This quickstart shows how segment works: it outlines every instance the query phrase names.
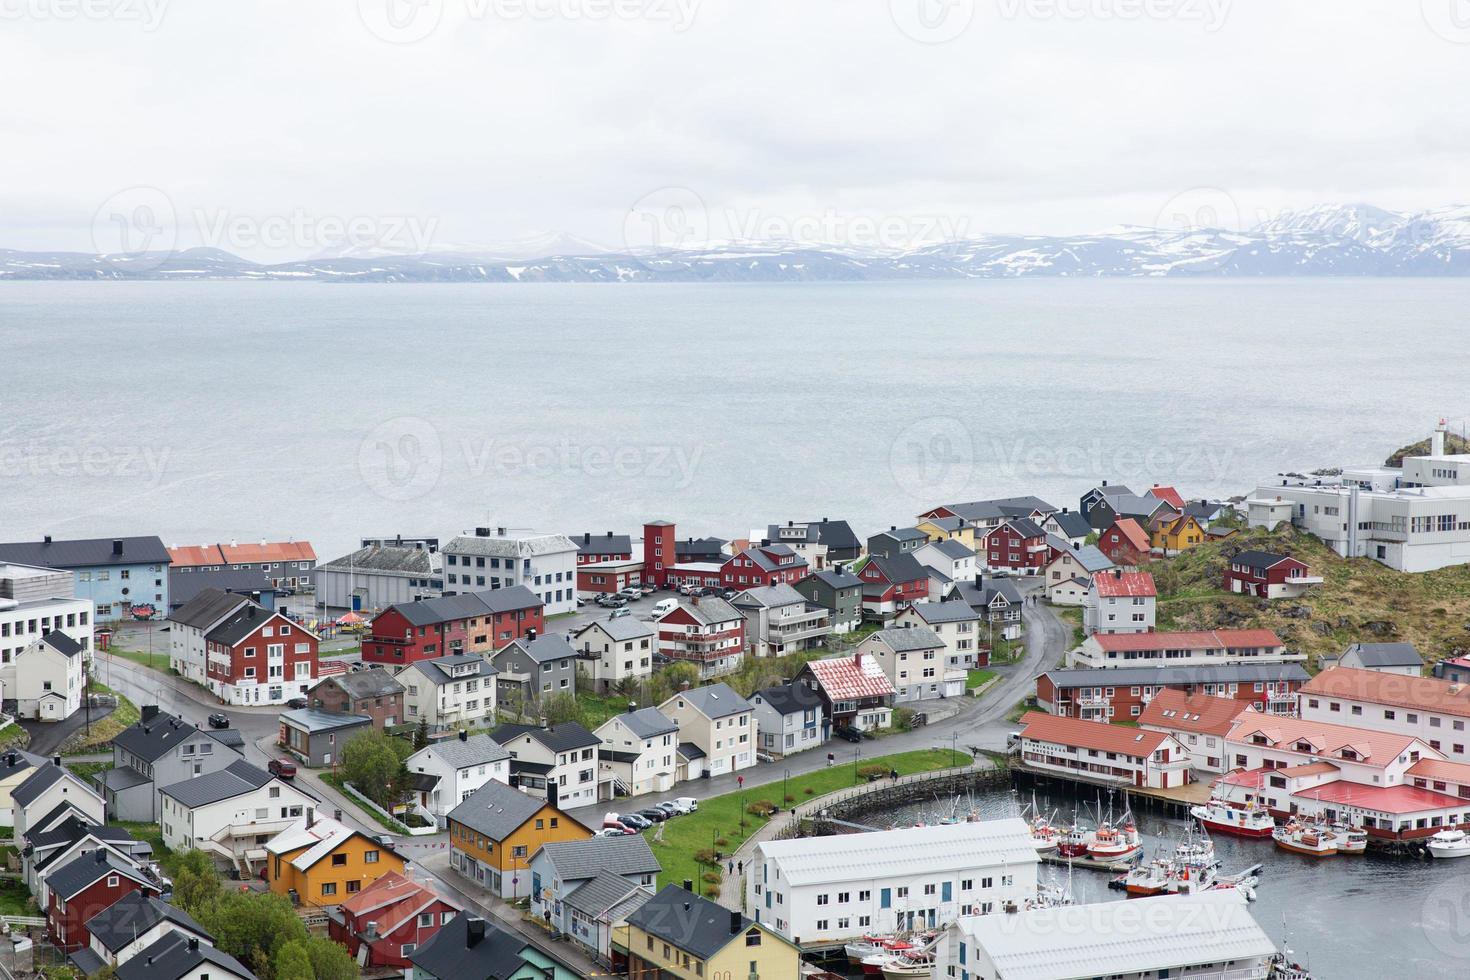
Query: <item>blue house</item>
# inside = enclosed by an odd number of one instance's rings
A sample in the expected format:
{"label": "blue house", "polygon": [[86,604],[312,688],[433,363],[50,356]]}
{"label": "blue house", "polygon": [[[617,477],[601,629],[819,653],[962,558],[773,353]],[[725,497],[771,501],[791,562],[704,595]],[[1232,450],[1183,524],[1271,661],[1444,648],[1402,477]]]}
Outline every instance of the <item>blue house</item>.
{"label": "blue house", "polygon": [[0,562],[12,562],[69,571],[75,575],[75,598],[92,600],[96,606],[95,623],[135,618],[164,618],[169,614],[168,577],[169,554],[158,536],[103,539],[54,540],[48,534],[41,542],[0,543]]}

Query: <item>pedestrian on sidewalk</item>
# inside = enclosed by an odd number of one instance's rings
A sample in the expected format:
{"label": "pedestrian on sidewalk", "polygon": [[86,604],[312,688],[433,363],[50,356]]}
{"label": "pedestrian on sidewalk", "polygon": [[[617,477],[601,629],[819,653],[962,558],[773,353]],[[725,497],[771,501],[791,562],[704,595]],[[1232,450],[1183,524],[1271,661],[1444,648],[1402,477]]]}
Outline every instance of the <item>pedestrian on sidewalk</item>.
{"label": "pedestrian on sidewalk", "polygon": [[734,875],[734,862],[732,861],[727,863],[727,874]]}
{"label": "pedestrian on sidewalk", "polygon": [[738,874],[743,875],[743,859],[737,863]]}

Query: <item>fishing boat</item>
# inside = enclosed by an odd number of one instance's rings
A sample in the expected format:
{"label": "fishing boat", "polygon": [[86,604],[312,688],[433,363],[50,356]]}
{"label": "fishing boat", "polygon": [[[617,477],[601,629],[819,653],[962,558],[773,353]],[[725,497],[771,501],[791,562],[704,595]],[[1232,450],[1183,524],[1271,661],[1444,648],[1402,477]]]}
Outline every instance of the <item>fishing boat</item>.
{"label": "fishing boat", "polygon": [[1338,836],[1328,829],[1317,825],[1303,823],[1293,820],[1287,824],[1276,828],[1272,835],[1277,847],[1290,852],[1315,857],[1329,857],[1338,855]]}
{"label": "fishing boat", "polygon": [[914,980],[919,977],[928,980],[933,976],[935,965],[935,957],[932,950],[915,950],[892,955],[880,970],[884,980]]}
{"label": "fishing boat", "polygon": [[1101,860],[1124,860],[1139,852],[1141,845],[1135,825],[1130,820],[1121,827],[1115,827],[1105,821],[1089,837],[1087,843],[1087,852],[1090,857]]}
{"label": "fishing boat", "polygon": [[1311,973],[1302,965],[1294,963],[1290,958],[1290,951],[1283,952],[1277,951],[1268,962],[1267,980],[1313,980]]}
{"label": "fishing boat", "polygon": [[1266,810],[1252,806],[1239,808],[1217,799],[1211,799],[1206,804],[1193,806],[1190,811],[1191,815],[1210,831],[1225,833],[1237,836],[1262,838],[1271,836],[1275,826],[1274,820]]}
{"label": "fishing boat", "polygon": [[1089,848],[1089,833],[1075,825],[1057,838],[1057,850],[1060,857],[1073,858],[1087,857]]}
{"label": "fishing boat", "polygon": [[916,949],[913,943],[896,936],[874,936],[868,935],[857,941],[847,944],[844,949],[851,965],[862,968],[864,974],[875,975],[881,973],[881,965],[894,955]]}
{"label": "fishing boat", "polygon": [[1460,858],[1470,856],[1470,836],[1459,830],[1443,830],[1434,834],[1424,846],[1431,857],[1442,859]]}
{"label": "fishing boat", "polygon": [[1339,854],[1351,856],[1362,855],[1366,853],[1368,841],[1368,835],[1364,830],[1347,826],[1343,824],[1334,824],[1331,829],[1338,839],[1337,847]]}

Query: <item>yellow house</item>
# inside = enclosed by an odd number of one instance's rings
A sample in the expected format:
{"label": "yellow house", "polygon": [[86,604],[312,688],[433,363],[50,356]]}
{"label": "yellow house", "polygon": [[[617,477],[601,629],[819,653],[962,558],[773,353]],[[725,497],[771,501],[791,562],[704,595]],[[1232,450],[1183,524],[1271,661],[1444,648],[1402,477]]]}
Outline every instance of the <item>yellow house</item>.
{"label": "yellow house", "polygon": [[0,755],[0,823],[6,826],[14,826],[14,802],[11,792],[37,772],[37,768],[48,763],[45,758],[17,749],[10,749]]}
{"label": "yellow house", "polygon": [[589,839],[593,831],[545,801],[493,780],[471,794],[448,814],[447,821],[451,847],[450,865],[459,874],[505,899],[517,899],[531,894],[530,859],[544,844]]}
{"label": "yellow house", "polygon": [[306,816],[267,842],[267,880],[273,893],[287,895],[294,891],[303,905],[334,906],[363,890],[389,871],[404,873],[405,861],[393,851],[372,838],[333,819],[317,816],[309,808]]}
{"label": "yellow house", "polygon": [[1175,553],[1191,549],[1203,543],[1206,539],[1205,531],[1193,516],[1183,515],[1167,525],[1161,527],[1154,532],[1152,544],[1154,548],[1161,549],[1168,553]]}
{"label": "yellow house", "polygon": [[627,953],[627,977],[631,980],[711,980],[727,977],[743,980],[793,980],[800,976],[800,951],[788,941],[741,914],[703,898],[671,883],[628,917],[626,925],[614,928],[614,948]]}
{"label": "yellow house", "polygon": [[956,517],[923,518],[914,526],[927,535],[932,540],[955,540],[974,551],[979,552],[976,541],[977,528]]}

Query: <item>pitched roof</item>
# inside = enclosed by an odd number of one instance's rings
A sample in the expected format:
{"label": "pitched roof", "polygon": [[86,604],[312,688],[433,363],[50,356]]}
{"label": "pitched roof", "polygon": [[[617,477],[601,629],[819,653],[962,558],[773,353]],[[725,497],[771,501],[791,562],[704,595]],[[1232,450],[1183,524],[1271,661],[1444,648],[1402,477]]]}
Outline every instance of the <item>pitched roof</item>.
{"label": "pitched roof", "polygon": [[492,779],[483,785],[450,811],[447,818],[498,842],[507,838],[548,804],[546,800],[533,797]]}
{"label": "pitched roof", "polygon": [[576,657],[576,652],[560,633],[538,635],[533,638],[522,637],[508,643],[497,651],[496,657],[514,648],[524,653],[539,665]]}
{"label": "pitched roof", "polygon": [[1119,517],[1148,518],[1152,516],[1161,509],[1172,505],[1160,499],[1150,496],[1143,496],[1128,494],[1109,496],[1108,501],[1109,505]]}
{"label": "pitched roof", "polygon": [[[89,567],[143,564],[157,564],[167,566],[170,560],[168,552],[158,536],[138,536],[115,539],[106,538],[0,543],[0,563],[13,563],[51,568],[70,569]],[[114,553],[116,542],[122,543],[118,553]]]}
{"label": "pitched roof", "polygon": [[107,849],[103,848],[83,854],[54,871],[46,878],[47,889],[62,900],[68,900],[104,876],[115,874],[128,877],[156,890],[156,886],[136,867],[120,860]]}
{"label": "pitched roof", "polygon": [[63,777],[63,770],[49,761],[37,767],[35,771],[12,790],[12,801],[22,807],[27,806],[47,788]]}
{"label": "pitched roof", "polygon": [[389,936],[408,920],[433,903],[443,901],[459,910],[458,906],[449,902],[428,886],[416,882],[395,871],[389,871],[340,904],[342,910],[356,917],[371,914],[379,936]]}
{"label": "pitched roof", "polygon": [[894,584],[916,581],[928,577],[929,570],[910,554],[900,554],[892,556],[871,555],[865,568],[875,566],[889,583]]}
{"label": "pitched roof", "polygon": [[911,611],[929,624],[938,624],[971,621],[979,618],[979,613],[965,601],[950,601],[944,602],[926,601],[913,603],[910,607]]}
{"label": "pitched roof", "polygon": [[200,967],[209,964],[239,977],[255,980],[255,975],[236,959],[213,946],[203,942],[191,941],[191,937],[177,931],[171,931],[156,942],[133,956],[116,968],[115,976],[120,980],[178,980],[182,977],[194,975]]}
{"label": "pitched roof", "polygon": [[973,550],[957,540],[951,539],[930,542],[923,547],[934,549],[947,558],[954,560],[962,560],[966,558],[972,558],[976,555]]}
{"label": "pitched roof", "polygon": [[574,638],[580,638],[586,633],[595,628],[603,632],[611,639],[618,642],[653,637],[658,633],[652,623],[630,616],[595,620],[575,631]]}
{"label": "pitched roof", "polygon": [[270,782],[274,777],[268,772],[241,759],[233,762],[224,769],[194,777],[160,788],[159,792],[166,794],[184,806],[190,808],[211,804],[252,792]]}
{"label": "pitched roof", "polygon": [[234,564],[295,561],[315,561],[317,556],[311,544],[305,541],[273,542],[262,541],[257,543],[232,544],[219,544],[219,549],[225,561]]}
{"label": "pitched roof", "polygon": [[73,812],[60,823],[46,831],[28,831],[23,839],[38,851],[61,845],[71,845],[89,836],[112,842],[126,842],[134,840],[130,832],[121,827],[95,824]]}
{"label": "pitched roof", "polygon": [[1196,650],[1282,647],[1283,643],[1275,633],[1266,629],[1231,630],[1158,632],[1130,634],[1096,634],[1089,638],[1089,642],[1095,642],[1104,651],[1131,652],[1183,649]]}
{"label": "pitched roof", "polygon": [[318,684],[324,684],[330,682],[340,686],[353,700],[380,697],[390,697],[404,693],[405,688],[387,669],[380,666],[372,667],[324,678]]}
{"label": "pitched roof", "polygon": [[1245,566],[1259,571],[1263,571],[1283,561],[1288,560],[1290,556],[1257,550],[1246,550],[1228,558],[1230,563]]}
{"label": "pitched roof", "polygon": [[1247,703],[1234,697],[1222,697],[1200,694],[1189,696],[1176,689],[1165,689],[1154,696],[1144,709],[1138,720],[1139,725],[1145,727],[1153,726],[1167,729],[1222,736],[1227,734],[1238,715],[1248,707]]}
{"label": "pitched roof", "polygon": [[1115,569],[1093,577],[1092,584],[1100,597],[1133,598],[1155,597],[1157,593],[1153,576],[1146,572],[1127,572]]}
{"label": "pitched roof", "polygon": [[1060,687],[1155,685],[1166,686],[1199,686],[1209,683],[1247,683],[1280,681],[1304,683],[1311,677],[1300,664],[1246,664],[1205,664],[1197,666],[1141,666],[1135,667],[1059,669],[1046,672],[1044,676]]}
{"label": "pitched roof", "polygon": [[441,556],[424,548],[370,545],[318,566],[318,570],[353,572],[388,572],[412,576],[431,576],[442,571]]}
{"label": "pitched roof", "polygon": [[597,556],[633,554],[632,538],[628,535],[615,535],[611,532],[601,535],[595,535],[585,531],[581,536],[572,538],[580,554]]}
{"label": "pitched roof", "polygon": [[[641,886],[630,882],[626,877],[601,870],[597,875],[585,881],[566,895],[563,901],[569,906],[585,913],[596,920],[605,917],[614,923],[627,916],[652,895]],[[637,896],[644,896],[640,902]]]}
{"label": "pitched roof", "polygon": [[25,770],[46,765],[48,760],[41,756],[19,749],[8,749],[0,752],[0,781]]}
{"label": "pitched roof", "polygon": [[461,733],[461,737],[450,737],[433,742],[420,751],[440,758],[453,768],[458,769],[490,763],[509,758],[510,754],[501,744],[487,734],[467,735]]}
{"label": "pitched roof", "polygon": [[[763,571],[772,571],[782,568],[801,567],[807,564],[789,545],[777,543],[749,547],[730,560],[748,559]],[[782,559],[795,559],[783,563]]]}
{"label": "pitched roof", "polygon": [[763,841],[759,846],[762,858],[778,865],[781,878],[798,887],[850,881],[879,879],[898,875],[922,877],[947,874],[961,867],[1034,865],[1039,862],[1027,823],[1017,816],[982,821],[914,827],[856,834]]}
{"label": "pitched roof", "polygon": [[442,550],[447,553],[494,557],[522,558],[576,551],[578,547],[567,535],[532,532],[512,532],[495,536],[487,536],[478,534],[456,536],[443,546]]}
{"label": "pitched roof", "polygon": [[839,571],[834,568],[827,568],[813,572],[801,581],[813,578],[817,579],[830,589],[837,590],[852,588],[860,588],[863,584],[861,579],[845,569]]}
{"label": "pitched roof", "polygon": [[768,706],[783,716],[814,709],[820,706],[820,701],[811,685],[811,681],[795,681],[765,688],[752,695],[751,702]]}
{"label": "pitched roof", "polygon": [[1344,658],[1352,654],[1363,667],[1407,667],[1422,668],[1424,661],[1422,656],[1412,643],[1404,642],[1392,642],[1388,643],[1353,643],[1344,654]]}
{"label": "pitched roof", "polygon": [[882,538],[887,538],[897,542],[928,540],[928,534],[916,527],[906,527],[902,528],[894,527],[886,531],[879,532],[873,535],[873,539]]}
{"label": "pitched roof", "polygon": [[1025,539],[1032,539],[1046,536],[1044,530],[1034,521],[1028,518],[1014,518],[1005,522],[1004,527],[1008,527],[1021,537]]}
{"label": "pitched roof", "polygon": [[1167,503],[1176,509],[1184,510],[1186,503],[1176,489],[1170,486],[1164,486],[1155,485],[1147,493],[1152,496]]}
{"label": "pitched roof", "polygon": [[661,735],[679,732],[679,726],[660,712],[657,708],[645,707],[609,717],[608,721],[618,720],[639,738],[648,739]]}
{"label": "pitched roof", "polygon": [[[429,940],[416,948],[408,957],[415,967],[433,977],[469,980],[503,980],[517,973],[526,964],[521,952],[529,946],[526,941],[477,916],[462,912],[436,932]],[[479,935],[471,936],[472,929]]]}
{"label": "pitched roof", "polygon": [[503,724],[492,730],[491,737],[501,745],[508,746],[518,738],[528,737],[553,752],[559,753],[602,744],[601,740],[578,722],[562,722],[555,725],[544,727],[520,724]]}
{"label": "pitched roof", "polygon": [[[629,924],[699,959],[708,960],[734,941],[743,937],[751,928],[760,928],[754,921],[670,883],[629,917]],[[762,930],[768,939],[780,939],[775,934]],[[732,930],[732,922],[738,927]]]}
{"label": "pitched roof", "polygon": [[700,598],[688,605],[682,605],[667,615],[672,615],[681,609],[701,625],[708,626],[723,622],[743,619],[743,614],[728,602],[718,597],[706,596]]}
{"label": "pitched roof", "polygon": [[212,585],[198,591],[191,599],[169,615],[168,620],[201,630],[210,628],[251,600],[247,596],[227,592]]}
{"label": "pitched roof", "polygon": [[656,874],[662,870],[644,835],[625,835],[617,837],[593,837],[578,841],[553,842],[544,845],[538,852],[554,862],[559,877],[565,882],[593,878],[600,870],[621,876],[637,874]]}
{"label": "pitched roof", "polygon": [[356,836],[367,836],[332,818],[314,815],[311,824],[305,815],[266,842],[266,849],[271,855],[283,856],[294,854],[290,861],[293,867],[303,871],[308,870],[322,859]]}
{"label": "pitched roof", "polygon": [[1282,751],[1298,751],[1293,747],[1301,742],[1310,743],[1312,755],[1329,755],[1344,748],[1350,748],[1358,754],[1362,761],[1375,765],[1386,765],[1418,741],[1416,736],[1259,713],[1252,710],[1242,713],[1237,719],[1227,737],[1231,741],[1247,741],[1257,734],[1263,735],[1269,743]]}
{"label": "pitched roof", "polygon": [[87,920],[86,927],[91,936],[112,952],[117,952],[130,943],[138,936],[164,921],[206,937],[212,942],[213,938],[199,923],[182,910],[158,898],[135,891],[122,897],[111,906]]}
{"label": "pitched roof", "polygon": [[1025,517],[1034,511],[1046,514],[1054,512],[1058,509],[1035,495],[1014,497],[943,505],[935,510],[945,510],[962,518],[968,522],[995,521],[1013,517]]}
{"label": "pitched roof", "polygon": [[543,606],[543,601],[525,586],[518,585],[500,589],[465,593],[401,604],[390,607],[414,626],[425,626],[516,610]]}
{"label": "pitched roof", "polygon": [[1470,685],[1440,679],[1391,674],[1379,671],[1340,666],[1319,673],[1301,688],[1301,694],[1334,697],[1466,717],[1470,717]]}
{"label": "pitched roof", "polygon": [[1464,798],[1409,785],[1377,786],[1343,780],[1335,780],[1312,788],[1311,794],[1314,801],[1336,804],[1340,806],[1386,813],[1415,813],[1430,810],[1464,806]]}
{"label": "pitched roof", "polygon": [[1077,563],[1086,571],[1093,574],[1114,567],[1114,563],[1099,549],[1094,545],[1085,545],[1079,548],[1068,548],[1063,553],[1056,556],[1052,561],[1058,561],[1065,555]]}
{"label": "pitched roof", "polygon": [[1072,538],[1086,538],[1094,532],[1085,516],[1078,512],[1069,510],[1056,512],[1048,518],[1056,523],[1065,537]]}
{"label": "pitched roof", "polygon": [[739,606],[750,605],[767,608],[806,603],[806,598],[788,583],[781,583],[776,585],[746,589],[732,601],[732,605]]}
{"label": "pitched roof", "polygon": [[[257,567],[246,569],[224,569],[206,574],[171,574],[169,585],[169,603],[176,611],[196,599],[200,593],[211,589],[245,597],[253,593],[272,593],[278,590],[269,573]],[[176,615],[170,615],[169,619],[176,619]]]}
{"label": "pitched roof", "polygon": [[1116,530],[1134,550],[1148,552],[1152,546],[1148,535],[1137,521],[1130,517],[1122,517],[1117,519],[1110,530]]}
{"label": "pitched roof", "polygon": [[896,652],[908,652],[937,649],[945,645],[934,631],[924,626],[911,626],[890,628],[877,631],[867,639],[883,643]]}
{"label": "pitched roof", "polygon": [[112,744],[147,762],[154,762],[200,731],[193,725],[177,716],[161,713],[146,721],[140,721],[127,727],[114,738]]}
{"label": "pitched roof", "polygon": [[1084,747],[1131,756],[1140,757],[1149,755],[1171,736],[1164,732],[1154,732],[1122,726],[1031,711],[1022,717],[1021,722],[1025,726],[1021,734],[1026,738],[1066,745]]}
{"label": "pitched roof", "polygon": [[[242,605],[227,616],[225,620],[207,633],[207,639],[213,642],[233,646],[281,614],[266,608],[248,598]],[[305,627],[293,622],[292,628],[306,633]]]}
{"label": "pitched roof", "polygon": [[811,672],[831,700],[835,701],[890,696],[895,694],[895,689],[879,663],[871,655],[857,654],[809,661],[803,669]]}
{"label": "pitched roof", "polygon": [[753,710],[753,706],[725,683],[717,683],[680,692],[668,699],[661,708],[671,701],[682,699],[710,719],[717,719]]}
{"label": "pitched roof", "polygon": [[[409,666],[419,671],[430,683],[439,686],[455,681],[495,676],[499,671],[486,659],[478,654],[466,653],[446,656],[417,662]],[[475,671],[451,675],[450,670],[455,667],[474,666]]]}
{"label": "pitched roof", "polygon": [[67,658],[73,658],[82,652],[82,646],[75,640],[65,633],[58,630],[54,630],[42,636],[37,642],[44,644]]}

